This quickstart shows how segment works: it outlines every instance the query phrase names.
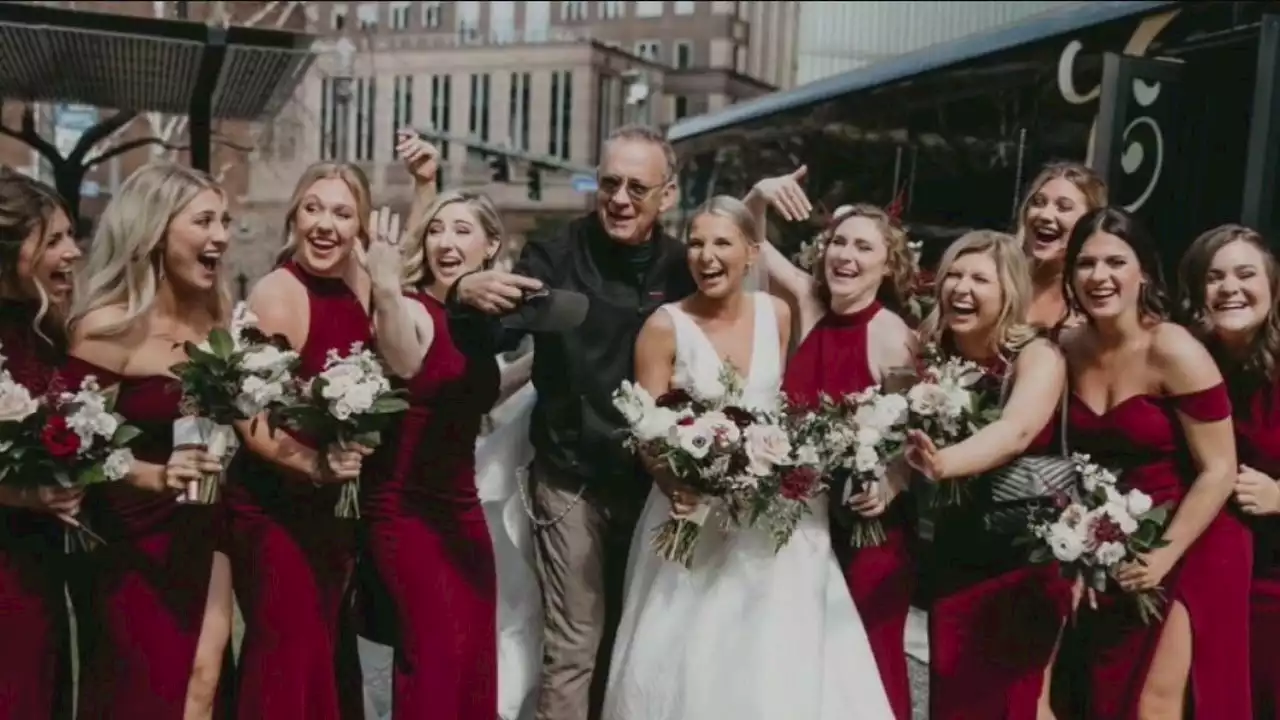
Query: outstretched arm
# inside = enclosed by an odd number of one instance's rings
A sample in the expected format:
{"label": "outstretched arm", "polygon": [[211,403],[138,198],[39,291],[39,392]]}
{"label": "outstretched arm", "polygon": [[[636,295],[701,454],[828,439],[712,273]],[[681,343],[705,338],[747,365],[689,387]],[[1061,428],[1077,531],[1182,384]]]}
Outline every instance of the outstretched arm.
{"label": "outstretched arm", "polygon": [[771,206],[788,221],[806,220],[813,209],[799,182],[807,175],[807,168],[803,166],[792,173],[759,181],[746,196],[744,202],[752,212],[759,234],[759,242],[762,265],[772,285],[778,287],[800,315],[802,338],[827,311],[815,294],[815,282],[811,274],[796,266],[767,240],[767,211]]}

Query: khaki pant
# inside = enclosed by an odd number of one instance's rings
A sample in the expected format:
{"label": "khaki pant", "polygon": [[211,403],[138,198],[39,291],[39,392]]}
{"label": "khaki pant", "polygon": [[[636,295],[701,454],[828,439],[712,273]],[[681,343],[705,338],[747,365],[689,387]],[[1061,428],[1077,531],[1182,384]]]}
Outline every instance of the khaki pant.
{"label": "khaki pant", "polygon": [[563,481],[534,465],[530,473],[530,496],[533,513],[538,520],[534,528],[536,570],[541,587],[545,621],[542,670],[536,720],[596,720],[600,715],[614,635],[620,618],[627,557],[634,527],[644,503],[644,489],[631,489],[620,497],[604,499],[592,493],[581,493],[577,480]]}

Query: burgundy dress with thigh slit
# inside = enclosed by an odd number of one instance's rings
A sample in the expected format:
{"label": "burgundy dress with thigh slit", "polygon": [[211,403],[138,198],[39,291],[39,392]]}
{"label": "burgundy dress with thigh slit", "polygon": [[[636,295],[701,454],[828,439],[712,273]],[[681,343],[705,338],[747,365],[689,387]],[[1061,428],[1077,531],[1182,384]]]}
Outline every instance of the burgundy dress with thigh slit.
{"label": "burgundy dress with thigh slit", "polygon": [[377,574],[387,589],[396,617],[393,717],[405,720],[493,720],[497,713],[497,584],[493,546],[475,483],[475,445],[482,417],[497,399],[499,375],[494,357],[467,357],[451,340],[445,309],[439,301],[423,293],[413,297],[427,308],[435,324],[435,337],[418,373],[408,383],[410,407],[391,439],[371,458],[364,501],[371,555]]}
{"label": "burgundy dress with thigh slit", "polygon": [[[1169,602],[1184,605],[1190,620],[1193,654],[1189,683],[1189,714],[1197,720],[1248,720],[1252,719],[1249,658],[1250,589],[1253,551],[1248,529],[1230,508],[1222,509],[1166,577],[1163,586]],[[1150,495],[1157,505],[1167,503],[1175,510],[1197,475],[1177,415],[1204,422],[1226,419],[1233,413],[1225,386],[1219,385],[1198,392],[1175,396],[1132,395],[1104,412],[1096,412],[1073,394],[1070,402],[1068,435],[1073,451],[1089,454],[1094,462],[1120,472],[1121,490],[1136,488]],[[1084,716],[1092,720],[1136,720],[1141,695],[1164,624],[1158,621],[1149,626],[1142,624],[1133,599],[1116,588],[1100,597],[1099,610],[1079,609],[1078,631],[1088,706]]]}
{"label": "burgundy dress with thigh slit", "polygon": [[[911,701],[904,636],[915,580],[915,526],[911,497],[905,493],[896,498],[882,518],[887,541],[880,546],[855,549],[850,546],[849,511],[832,502],[832,544],[867,633],[890,703],[898,720],[911,719]],[[848,315],[827,314],[812,328],[788,363],[782,386],[790,402],[815,405],[823,394],[834,397],[860,392],[877,383],[868,360],[868,324],[883,307],[875,301],[868,307]]]}
{"label": "burgundy dress with thigh slit", "polygon": [[[63,552],[64,525],[49,515],[0,505],[0,644],[0,720],[48,720],[69,717],[70,701],[68,626],[64,591],[66,571]],[[32,325],[39,307],[30,302],[0,301],[0,353],[5,359],[3,368],[36,398],[58,387],[56,369],[62,361],[54,347],[37,333]]]}
{"label": "burgundy dress with thigh slit", "polygon": [[[241,452],[226,493],[230,519],[229,543],[235,589],[245,622],[245,636],[239,661],[237,689],[238,717],[289,720],[331,720],[363,717],[362,680],[346,599],[355,559],[355,520],[334,517],[341,486],[332,484],[317,487],[304,478],[287,477],[278,467],[248,452]],[[308,378],[322,371],[330,349],[345,355],[354,343],[371,344],[371,318],[343,279],[314,277],[291,262],[283,266],[305,286],[309,305],[309,324],[306,342],[300,350],[299,377]]]}

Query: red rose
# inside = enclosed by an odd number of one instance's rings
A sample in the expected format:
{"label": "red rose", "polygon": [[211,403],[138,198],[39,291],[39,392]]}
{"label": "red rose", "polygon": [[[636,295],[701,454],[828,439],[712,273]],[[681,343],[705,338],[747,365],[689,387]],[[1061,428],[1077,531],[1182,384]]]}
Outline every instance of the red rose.
{"label": "red rose", "polygon": [[802,501],[808,498],[818,478],[816,471],[809,467],[805,466],[790,469],[784,477],[779,490],[781,495],[788,500],[797,501]]}
{"label": "red rose", "polygon": [[41,440],[46,449],[53,458],[58,459],[73,457],[80,449],[80,437],[68,428],[65,417],[57,414],[49,419],[42,432]]}

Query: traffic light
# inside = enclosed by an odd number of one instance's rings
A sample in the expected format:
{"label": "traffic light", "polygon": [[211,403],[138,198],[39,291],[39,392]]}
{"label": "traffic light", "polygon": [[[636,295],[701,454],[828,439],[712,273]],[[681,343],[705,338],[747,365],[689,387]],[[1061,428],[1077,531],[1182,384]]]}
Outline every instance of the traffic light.
{"label": "traffic light", "polygon": [[489,158],[488,164],[492,170],[492,180],[496,183],[506,183],[510,182],[510,166],[508,158],[503,155],[495,155]]}
{"label": "traffic light", "polygon": [[540,201],[542,198],[542,178],[541,169],[536,165],[531,165],[528,171],[528,199],[532,201]]}

